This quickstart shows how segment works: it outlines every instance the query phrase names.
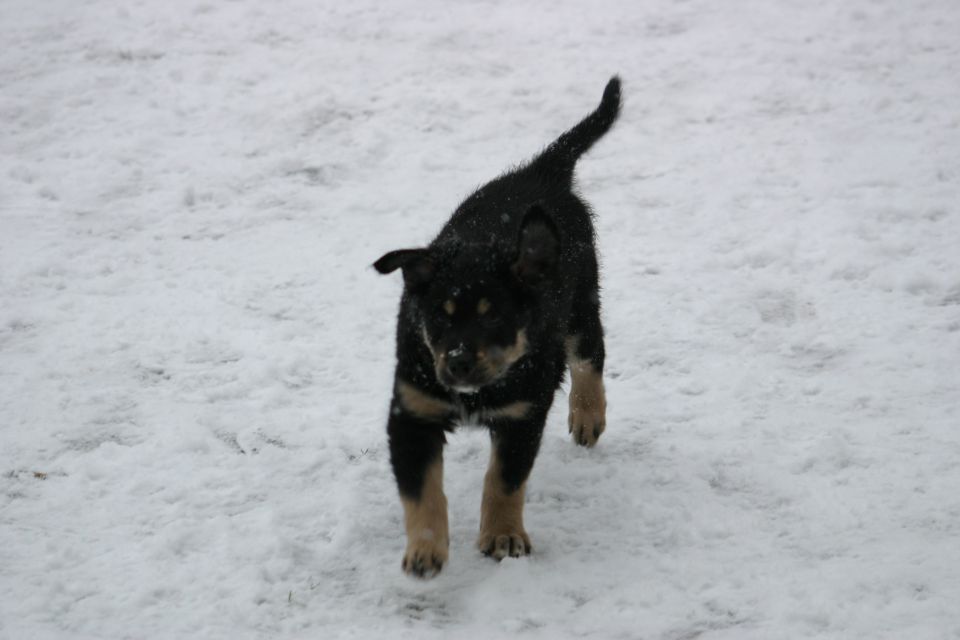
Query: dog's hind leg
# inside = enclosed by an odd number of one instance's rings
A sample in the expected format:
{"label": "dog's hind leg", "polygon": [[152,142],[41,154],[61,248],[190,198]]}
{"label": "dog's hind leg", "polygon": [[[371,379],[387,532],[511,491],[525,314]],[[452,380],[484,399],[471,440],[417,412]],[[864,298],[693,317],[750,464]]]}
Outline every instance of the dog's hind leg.
{"label": "dog's hind leg", "polygon": [[573,439],[579,445],[593,447],[605,429],[606,400],[602,376],[605,357],[603,334],[599,313],[599,300],[595,286],[590,294],[576,300],[565,345],[567,361],[571,376],[568,423]]}

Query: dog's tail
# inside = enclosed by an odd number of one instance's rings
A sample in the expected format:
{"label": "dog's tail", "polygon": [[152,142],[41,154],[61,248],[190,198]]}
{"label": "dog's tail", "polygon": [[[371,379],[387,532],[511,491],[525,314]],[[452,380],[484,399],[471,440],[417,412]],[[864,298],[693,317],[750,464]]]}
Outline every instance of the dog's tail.
{"label": "dog's tail", "polygon": [[600,105],[584,119],[553,142],[530,164],[539,171],[568,182],[572,177],[574,167],[579,157],[590,149],[612,126],[619,114],[621,101],[621,85],[619,77],[614,76],[609,81],[605,88]]}

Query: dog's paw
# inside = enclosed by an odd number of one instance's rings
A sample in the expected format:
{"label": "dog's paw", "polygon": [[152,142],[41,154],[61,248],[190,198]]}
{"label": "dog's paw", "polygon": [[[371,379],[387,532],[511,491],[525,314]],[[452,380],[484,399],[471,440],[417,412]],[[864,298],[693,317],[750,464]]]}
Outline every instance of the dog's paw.
{"label": "dog's paw", "polygon": [[531,553],[532,547],[529,536],[522,528],[516,531],[502,532],[481,532],[477,542],[478,549],[486,556],[492,557],[499,561],[508,556],[513,557],[520,557]]}
{"label": "dog's paw", "polygon": [[571,365],[571,387],[569,397],[569,408],[568,427],[575,443],[582,446],[593,447],[605,429],[606,400],[604,387],[601,374],[596,371],[590,363],[578,362]]}
{"label": "dog's paw", "polygon": [[446,545],[436,541],[424,539],[408,543],[402,562],[402,570],[409,575],[420,578],[430,578],[438,574],[448,559],[448,549]]}
{"label": "dog's paw", "polygon": [[575,443],[582,446],[593,447],[605,429],[605,407],[596,403],[590,403],[578,402],[575,398],[571,398],[568,422],[570,432]]}

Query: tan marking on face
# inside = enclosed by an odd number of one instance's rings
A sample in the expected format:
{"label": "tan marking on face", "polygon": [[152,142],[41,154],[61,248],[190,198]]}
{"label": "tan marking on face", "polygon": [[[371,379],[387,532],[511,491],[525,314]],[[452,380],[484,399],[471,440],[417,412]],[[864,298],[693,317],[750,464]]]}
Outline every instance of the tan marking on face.
{"label": "tan marking on face", "polygon": [[478,366],[482,368],[488,377],[492,380],[497,378],[504,374],[508,368],[525,355],[528,347],[526,330],[521,328],[517,335],[514,343],[504,348],[492,347],[477,351]]}
{"label": "tan marking on face", "polygon": [[489,300],[485,298],[481,298],[478,303],[477,308],[477,312],[479,315],[483,315],[487,313],[491,308],[491,304]]}
{"label": "tan marking on face", "polygon": [[432,396],[402,379],[396,381],[396,395],[400,404],[406,411],[415,416],[428,420],[439,420],[449,416],[455,411],[453,405],[443,399]]}
{"label": "tan marking on face", "polygon": [[437,373],[439,373],[446,364],[446,353],[443,352],[435,348],[430,339],[425,326],[421,326],[421,335],[424,342],[433,357]]}
{"label": "tan marking on face", "polygon": [[571,374],[571,387],[569,395],[569,406],[568,425],[574,441],[578,444],[592,448],[605,429],[605,415],[606,407],[605,392],[601,373],[597,372],[590,361],[581,359],[576,354],[578,337],[568,337],[565,342],[568,364]]}
{"label": "tan marking on face", "polygon": [[515,343],[506,349],[505,360],[511,365],[525,355],[528,347],[526,329],[522,329],[518,331]]}
{"label": "tan marking on face", "polygon": [[523,513],[525,490],[525,483],[513,492],[508,492],[501,475],[502,465],[494,445],[485,479],[481,508],[480,532],[477,541],[478,548],[484,553],[500,560],[508,555],[516,557],[528,554],[531,550],[531,543],[523,524]]}
{"label": "tan marking on face", "polygon": [[456,305],[454,301],[449,299],[444,302],[443,307],[444,310],[447,314],[452,316],[456,310]]}
{"label": "tan marking on face", "polygon": [[447,501],[443,491],[443,462],[442,455],[427,468],[419,501],[401,496],[407,540],[407,545],[402,565],[405,572],[424,577],[430,577],[438,573],[448,558],[449,542],[447,507]]}
{"label": "tan marking on face", "polygon": [[500,407],[495,409],[487,409],[482,412],[481,417],[486,420],[508,419],[519,420],[526,417],[533,405],[529,402],[525,401],[518,401]]}
{"label": "tan marking on face", "polygon": [[421,334],[425,344],[433,357],[434,363],[435,374],[438,380],[442,379],[443,372],[446,367],[447,357],[447,352],[438,349],[431,343],[425,326],[421,326]]}

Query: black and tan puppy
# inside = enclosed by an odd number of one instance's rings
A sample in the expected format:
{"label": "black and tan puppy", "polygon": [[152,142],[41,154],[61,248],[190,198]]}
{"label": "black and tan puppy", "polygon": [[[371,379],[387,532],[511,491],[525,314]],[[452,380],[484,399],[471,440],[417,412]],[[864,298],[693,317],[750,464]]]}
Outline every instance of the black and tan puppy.
{"label": "black and tan puppy", "polygon": [[590,210],[573,191],[574,163],[615,123],[620,107],[620,81],[615,77],[607,84],[599,107],[529,163],[494,180],[467,197],[427,248],[397,250],[384,255],[373,266],[383,274],[402,269],[405,286],[398,316],[396,373],[388,426],[391,459],[405,513],[407,544],[402,566],[406,572],[419,576],[435,575],[448,558],[447,502],[442,487],[444,434],[460,421],[475,421],[490,427],[492,453],[483,491],[478,547],[498,559],[530,553],[532,545],[523,525],[524,488],[540,444],[545,419],[567,366],[572,374],[568,425],[576,443],[593,447],[605,427],[605,398],[602,377],[605,353],[599,311],[598,269]]}

